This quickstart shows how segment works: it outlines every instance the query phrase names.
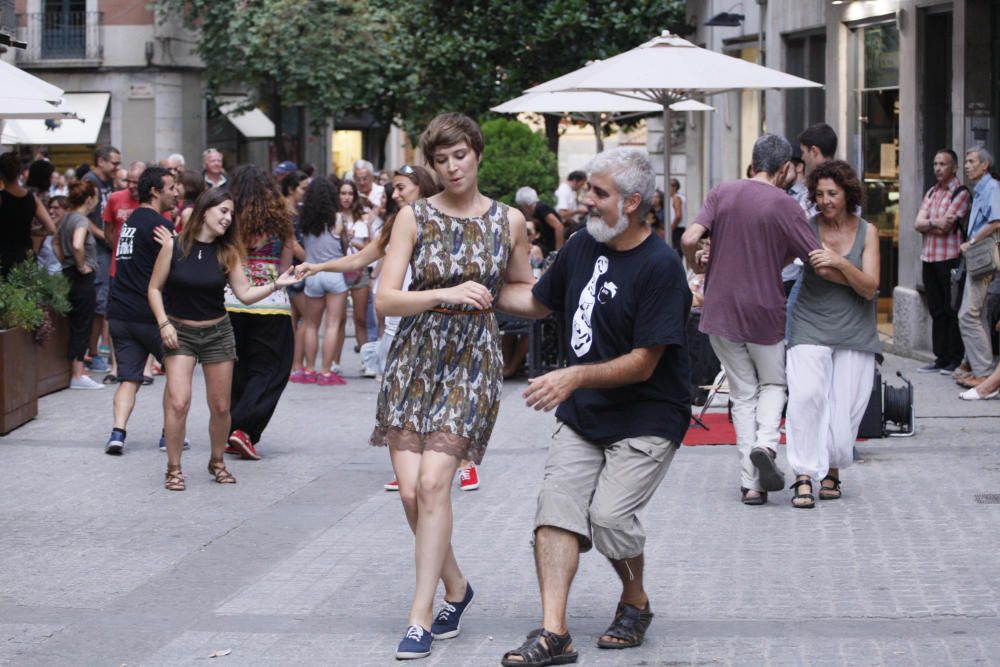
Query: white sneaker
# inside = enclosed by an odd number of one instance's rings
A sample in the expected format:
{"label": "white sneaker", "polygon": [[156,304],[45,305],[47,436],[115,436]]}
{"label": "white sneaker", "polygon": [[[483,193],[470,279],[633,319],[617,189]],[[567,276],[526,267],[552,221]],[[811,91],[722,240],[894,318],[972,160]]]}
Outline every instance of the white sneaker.
{"label": "white sneaker", "polygon": [[96,382],[87,375],[84,375],[80,377],[71,379],[70,387],[72,389],[104,390],[104,385]]}
{"label": "white sneaker", "polygon": [[362,371],[362,377],[367,378],[377,378],[378,372],[372,369],[367,366],[363,366]]}
{"label": "white sneaker", "polygon": [[339,375],[341,375],[341,368],[340,364],[335,363],[331,363],[329,370],[330,372],[335,373]]}

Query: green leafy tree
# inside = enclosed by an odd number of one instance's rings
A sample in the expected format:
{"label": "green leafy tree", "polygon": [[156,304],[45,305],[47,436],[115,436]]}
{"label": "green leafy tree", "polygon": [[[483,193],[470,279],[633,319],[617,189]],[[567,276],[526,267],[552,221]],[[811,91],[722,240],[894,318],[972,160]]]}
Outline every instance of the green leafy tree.
{"label": "green leafy tree", "polygon": [[[641,44],[667,28],[675,32],[685,32],[684,2],[677,0],[510,0],[501,3],[489,0],[409,0],[407,10],[399,12],[399,30],[393,34],[394,51],[407,54],[408,67],[396,90],[397,109],[412,136],[433,116],[443,110],[461,111],[477,118],[489,113],[489,108],[521,94],[523,90],[586,65],[591,60],[606,58]],[[557,150],[560,116],[547,115],[546,136],[553,151]]]}
{"label": "green leafy tree", "polygon": [[484,194],[513,206],[516,192],[520,187],[529,186],[534,188],[542,199],[551,202],[553,192],[558,185],[557,158],[548,148],[544,137],[521,122],[498,117],[482,124],[485,146],[479,173],[479,186]]}
{"label": "green leafy tree", "polygon": [[[249,95],[248,107],[262,103],[280,129],[282,106],[304,106],[320,124],[327,118],[364,108],[383,120],[391,120],[395,112],[392,98],[380,94],[391,87],[382,64],[389,59],[390,34],[395,24],[393,14],[363,0],[154,0],[162,20],[175,15],[198,34],[197,53],[204,62],[207,87],[210,96],[242,87]],[[284,159],[282,142],[278,141],[279,159]]]}

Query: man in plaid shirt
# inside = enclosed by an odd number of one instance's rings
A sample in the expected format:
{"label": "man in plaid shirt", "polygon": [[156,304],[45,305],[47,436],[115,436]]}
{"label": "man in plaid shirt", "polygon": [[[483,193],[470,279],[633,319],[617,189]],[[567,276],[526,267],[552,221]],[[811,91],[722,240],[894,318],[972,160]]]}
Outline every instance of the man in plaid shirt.
{"label": "man in plaid shirt", "polygon": [[964,348],[958,322],[958,311],[952,307],[950,290],[951,270],[958,265],[961,253],[961,229],[970,206],[970,194],[957,177],[957,155],[952,149],[941,149],[934,155],[933,169],[937,183],[925,194],[914,227],[923,234],[922,275],[926,298],[932,321],[932,347],[936,362],[920,369],[920,372],[953,372],[963,359]]}

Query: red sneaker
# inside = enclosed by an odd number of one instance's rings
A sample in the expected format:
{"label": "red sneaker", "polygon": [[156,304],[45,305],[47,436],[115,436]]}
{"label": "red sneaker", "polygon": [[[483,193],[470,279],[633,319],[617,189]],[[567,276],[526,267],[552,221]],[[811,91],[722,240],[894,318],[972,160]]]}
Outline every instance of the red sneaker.
{"label": "red sneaker", "polygon": [[399,485],[398,480],[394,478],[393,480],[383,485],[384,490],[392,492],[399,490]]}
{"label": "red sneaker", "polygon": [[240,454],[244,459],[253,460],[259,460],[260,456],[256,453],[253,443],[247,434],[239,429],[235,429],[231,434],[228,441],[229,449],[235,449],[235,453]]}
{"label": "red sneaker", "polygon": [[472,491],[478,489],[480,485],[477,469],[474,463],[467,468],[460,470],[460,487],[462,491]]}

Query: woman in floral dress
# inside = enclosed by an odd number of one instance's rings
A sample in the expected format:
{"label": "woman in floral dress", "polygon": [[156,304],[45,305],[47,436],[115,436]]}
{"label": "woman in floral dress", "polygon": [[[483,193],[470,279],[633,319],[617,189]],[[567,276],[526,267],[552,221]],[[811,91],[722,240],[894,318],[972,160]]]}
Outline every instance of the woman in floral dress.
{"label": "woman in floral dress", "polygon": [[[478,192],[478,168],[483,149],[483,137],[476,122],[458,113],[436,116],[421,136],[421,150],[443,183],[444,191],[398,211],[377,296],[377,308],[382,315],[403,317],[389,353],[371,445],[388,445],[407,519],[415,534],[416,586],[407,631],[396,652],[397,659],[420,658],[430,654],[431,640],[457,637],[461,618],[474,592],[458,566],[451,545],[452,522],[451,483],[459,463],[466,458],[478,464],[483,458],[499,407],[503,363],[492,305],[504,283],[532,283],[525,218],[517,211]],[[433,599],[439,580],[445,583],[445,604],[436,617],[431,616]],[[407,266],[413,272],[409,291],[401,289]]]}

